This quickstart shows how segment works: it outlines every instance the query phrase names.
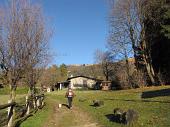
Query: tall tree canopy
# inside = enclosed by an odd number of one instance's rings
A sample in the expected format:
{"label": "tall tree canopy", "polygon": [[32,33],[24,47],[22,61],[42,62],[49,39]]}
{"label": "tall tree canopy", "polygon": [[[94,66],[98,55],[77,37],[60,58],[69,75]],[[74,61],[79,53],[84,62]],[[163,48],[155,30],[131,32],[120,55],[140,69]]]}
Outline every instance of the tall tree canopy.
{"label": "tall tree canopy", "polygon": [[[114,2],[112,8],[110,21],[110,25],[111,29],[110,34],[111,41],[109,47],[113,51],[117,51],[115,44],[119,45],[123,42],[126,50],[132,49],[134,54],[135,64],[137,70],[140,71],[142,70],[145,74],[145,78],[146,77],[149,84],[160,84],[160,77],[163,77],[164,81],[170,76],[169,71],[170,73],[170,64],[169,60],[170,52],[169,48],[170,42],[169,44],[170,32],[170,4],[169,0],[119,0]],[[122,41],[122,38],[126,39]]]}

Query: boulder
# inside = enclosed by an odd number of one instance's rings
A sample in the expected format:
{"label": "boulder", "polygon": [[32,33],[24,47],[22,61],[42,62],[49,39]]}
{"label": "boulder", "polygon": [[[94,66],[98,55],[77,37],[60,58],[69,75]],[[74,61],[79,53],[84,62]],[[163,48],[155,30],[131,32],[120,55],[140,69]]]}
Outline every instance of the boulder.
{"label": "boulder", "polygon": [[104,105],[104,101],[98,100],[93,100],[93,106],[98,107]]}
{"label": "boulder", "polygon": [[133,124],[137,123],[139,116],[138,112],[132,109],[129,109],[125,114],[124,118],[125,116],[125,124],[130,125],[135,125]]}

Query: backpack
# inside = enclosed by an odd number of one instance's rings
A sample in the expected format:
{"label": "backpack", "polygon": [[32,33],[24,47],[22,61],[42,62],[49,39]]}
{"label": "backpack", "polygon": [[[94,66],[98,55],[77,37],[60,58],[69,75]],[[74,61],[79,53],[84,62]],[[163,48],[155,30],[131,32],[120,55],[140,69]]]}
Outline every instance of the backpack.
{"label": "backpack", "polygon": [[68,97],[73,97],[74,93],[72,91],[68,91]]}

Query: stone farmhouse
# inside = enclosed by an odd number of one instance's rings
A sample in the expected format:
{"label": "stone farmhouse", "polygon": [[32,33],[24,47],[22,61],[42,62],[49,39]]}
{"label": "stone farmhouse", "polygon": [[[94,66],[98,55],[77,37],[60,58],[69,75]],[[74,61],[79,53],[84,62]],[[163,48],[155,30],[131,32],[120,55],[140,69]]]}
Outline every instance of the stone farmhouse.
{"label": "stone farmhouse", "polygon": [[76,77],[71,77],[66,80],[70,82],[69,86],[73,89],[80,89],[84,88],[93,89],[96,87],[96,84],[100,84],[101,82],[101,80],[85,76],[74,76]]}

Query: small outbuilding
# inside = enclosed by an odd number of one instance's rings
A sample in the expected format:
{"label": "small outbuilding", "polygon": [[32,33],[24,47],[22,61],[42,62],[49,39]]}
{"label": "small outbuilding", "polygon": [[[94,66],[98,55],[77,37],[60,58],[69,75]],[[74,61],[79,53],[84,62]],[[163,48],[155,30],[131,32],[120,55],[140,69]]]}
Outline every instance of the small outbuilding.
{"label": "small outbuilding", "polygon": [[65,81],[63,82],[57,82],[54,86],[56,90],[62,90],[62,88],[67,88],[69,85],[69,81]]}
{"label": "small outbuilding", "polygon": [[102,81],[101,84],[101,89],[104,90],[111,90],[112,88],[112,82],[110,81]]}

